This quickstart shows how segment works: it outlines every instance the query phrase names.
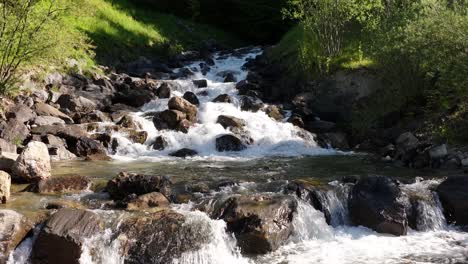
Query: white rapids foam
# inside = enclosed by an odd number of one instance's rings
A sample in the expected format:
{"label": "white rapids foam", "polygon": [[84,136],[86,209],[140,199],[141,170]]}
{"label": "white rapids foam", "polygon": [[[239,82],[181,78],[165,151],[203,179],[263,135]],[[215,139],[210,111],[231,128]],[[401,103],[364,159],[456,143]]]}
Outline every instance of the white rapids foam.
{"label": "white rapids foam", "polygon": [[[149,136],[145,144],[136,144],[131,142],[122,134],[114,133],[113,137],[117,138],[119,142],[118,150],[114,158],[120,160],[133,160],[137,159],[149,161],[167,159],[169,153],[184,148],[195,149],[199,154],[198,158],[206,160],[241,160],[269,156],[290,156],[335,154],[336,151],[320,148],[313,139],[313,135],[298,128],[287,122],[279,122],[270,118],[264,111],[252,112],[240,110],[240,97],[234,83],[224,83],[222,78],[218,74],[225,71],[233,72],[238,80],[244,80],[249,72],[242,70],[242,65],[249,59],[253,58],[261,53],[261,49],[255,49],[250,53],[241,57],[232,56],[215,60],[215,65],[211,67],[211,71],[205,76],[200,72],[199,62],[195,62],[187,67],[197,69],[195,75],[189,80],[176,80],[177,91],[173,91],[172,96],[181,96],[188,91],[196,92],[205,91],[206,95],[198,95],[200,102],[198,123],[191,127],[187,134],[170,130],[158,131],[154,126],[152,121],[143,117],[148,113],[162,111],[167,109],[168,99],[160,99],[154,100],[142,107],[140,112],[134,114],[135,119],[140,123]],[[221,135],[233,133],[229,130],[216,123],[218,115],[229,115],[243,119],[247,122],[246,129],[255,143],[245,150],[240,152],[217,152],[215,146],[215,139]],[[169,143],[168,148],[163,151],[152,150],[150,146],[157,136],[163,136]],[[233,99],[234,103],[213,103],[212,100],[222,94],[229,94]],[[190,80],[208,79],[208,88],[197,89]]]}

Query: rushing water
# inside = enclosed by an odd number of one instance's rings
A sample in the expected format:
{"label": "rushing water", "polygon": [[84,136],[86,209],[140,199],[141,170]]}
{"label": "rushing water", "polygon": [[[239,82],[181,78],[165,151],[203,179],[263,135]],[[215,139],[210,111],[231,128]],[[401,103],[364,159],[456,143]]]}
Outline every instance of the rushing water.
{"label": "rushing water", "polygon": [[[26,214],[41,210],[48,201],[59,199],[70,202],[81,202],[107,220],[105,231],[85,241],[80,264],[112,264],[123,263],[120,241],[113,236],[120,221],[131,213],[102,209],[108,197],[99,191],[105,182],[123,170],[168,176],[176,186],[194,182],[215,183],[229,181],[233,183],[204,195],[210,197],[228,196],[235,194],[281,192],[289,182],[296,180],[304,180],[323,187],[317,195],[329,215],[330,225],[326,220],[325,215],[313,207],[306,201],[298,200],[298,209],[293,219],[293,234],[284,246],[274,252],[261,256],[243,256],[237,247],[235,237],[226,231],[226,222],[210,219],[208,215],[195,209],[192,203],[174,206],[174,210],[186,216],[186,225],[194,226],[211,239],[199,250],[184,253],[178,258],[173,260],[173,264],[200,264],[251,263],[266,264],[279,263],[369,264],[380,263],[468,263],[468,234],[447,225],[439,199],[432,189],[440,183],[436,174],[429,172],[411,171],[368,162],[365,155],[344,155],[335,151],[318,147],[311,134],[307,134],[287,122],[279,122],[269,118],[262,110],[256,113],[240,111],[240,100],[234,83],[224,83],[219,72],[233,71],[238,80],[245,79],[248,73],[241,68],[246,61],[262,51],[254,48],[242,56],[220,56],[206,76],[202,75],[198,61],[188,66],[196,72],[190,79],[208,79],[208,88],[197,89],[190,80],[176,80],[177,89],[172,95],[181,96],[188,90],[200,94],[199,121],[187,134],[171,131],[156,131],[151,119],[145,118],[146,114],[167,109],[168,99],[154,100],[133,115],[149,136],[145,144],[132,143],[124,134],[116,133],[112,135],[120,142],[113,162],[98,162],[94,163],[72,162],[54,164],[55,177],[72,173],[86,175],[93,179],[97,190],[59,197],[15,192],[11,203],[6,206]],[[340,183],[342,177],[381,175],[393,177],[408,183],[401,186],[405,194],[415,199],[417,215],[417,230],[411,230],[407,236],[396,237],[377,233],[367,228],[350,226],[347,201],[352,185]],[[220,114],[233,116],[247,120],[246,130],[255,143],[242,152],[223,153],[216,151],[214,141],[220,135],[233,133],[215,122]],[[35,236],[23,242],[10,257],[9,264],[26,264]],[[169,157],[168,153],[181,148],[191,148],[199,152],[198,156],[184,160]],[[164,136],[170,145],[165,151],[152,150],[151,145],[157,136]],[[220,94],[229,94],[234,99],[232,104],[210,102]],[[424,176],[415,180],[415,176]]]}

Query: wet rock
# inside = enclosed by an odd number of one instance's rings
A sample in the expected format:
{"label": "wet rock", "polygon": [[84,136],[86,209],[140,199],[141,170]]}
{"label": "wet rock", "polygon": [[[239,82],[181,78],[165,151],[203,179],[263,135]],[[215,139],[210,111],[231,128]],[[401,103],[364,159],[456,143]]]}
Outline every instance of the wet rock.
{"label": "wet rock", "polygon": [[437,188],[437,192],[444,209],[444,213],[446,218],[449,223],[453,223],[457,225],[468,225],[468,176],[458,176],[456,177],[450,177],[439,185]]}
{"label": "wet rock", "polygon": [[152,144],[152,148],[155,150],[159,150],[159,151],[163,150],[168,146],[168,142],[161,136],[160,136],[156,138],[154,143]]}
{"label": "wet rock", "polygon": [[199,106],[200,103],[198,98],[195,93],[189,91],[187,92],[183,95],[183,98],[192,104],[196,106]]}
{"label": "wet rock", "polygon": [[249,96],[243,96],[241,100],[241,110],[244,111],[256,112],[263,108],[264,104],[257,98]]}
{"label": "wet rock", "polygon": [[168,101],[168,106],[170,110],[177,110],[182,112],[186,114],[187,116],[187,120],[188,120],[193,123],[196,123],[198,118],[198,110],[196,106],[192,104],[188,101],[180,97],[173,97]]}
{"label": "wet rock", "polygon": [[29,136],[30,132],[27,126],[23,123],[15,119],[11,119],[6,122],[4,121],[0,121],[0,138],[2,138],[7,141],[15,144],[16,145],[21,145]]}
{"label": "wet rock", "polygon": [[232,98],[228,95],[226,94],[222,94],[218,96],[211,102],[220,103],[232,103]]}
{"label": "wet rock", "polygon": [[60,125],[58,124],[64,125],[65,123],[66,122],[62,119],[57,117],[49,116],[39,116],[34,119],[33,123],[38,126],[43,126],[56,125]]}
{"label": "wet rock", "polygon": [[149,90],[138,88],[133,88],[129,86],[131,85],[126,84],[122,84],[119,90],[115,95],[112,100],[112,104],[124,104],[133,107],[141,107],[155,98],[155,94]]}
{"label": "wet rock", "polygon": [[313,120],[315,121],[306,122],[305,125],[305,129],[311,132],[316,133],[327,133],[332,132],[336,129],[336,125],[335,123],[321,120]]}
{"label": "wet rock", "polygon": [[348,204],[351,218],[354,224],[368,227],[380,233],[385,233],[399,236],[407,234],[408,224],[406,212],[407,204],[407,200],[400,189],[395,182],[385,177],[376,176],[361,179],[354,187],[351,192]]}
{"label": "wet rock", "polygon": [[293,229],[292,222],[294,213],[297,207],[297,203],[295,199],[289,196],[255,195],[232,197],[228,199],[217,208],[215,210],[212,215],[215,219],[223,219],[227,224],[227,230],[235,234],[239,246],[243,253],[248,254],[264,254],[275,250],[285,243],[291,234]]}
{"label": "wet rock", "polygon": [[10,210],[0,210],[0,263],[6,263],[11,252],[19,245],[32,229],[33,227],[32,223],[27,220],[24,216],[14,211]]}
{"label": "wet rock", "polygon": [[266,114],[271,118],[277,121],[281,121],[285,118],[284,117],[279,107],[275,105],[269,105],[265,110]]}
{"label": "wet rock", "polygon": [[153,192],[147,194],[141,195],[134,199],[130,201],[127,205],[127,210],[140,210],[158,207],[160,208],[164,207],[168,207],[170,204],[169,200],[162,194],[158,192]]}
{"label": "wet rock", "polygon": [[177,157],[181,158],[185,158],[195,156],[199,153],[198,152],[194,150],[186,148],[185,148],[178,150],[169,154],[169,156]]}
{"label": "wet rock", "polygon": [[163,176],[147,175],[132,173],[120,172],[117,177],[109,181],[106,188],[112,199],[119,200],[126,198],[131,195],[141,195],[154,192],[159,192],[163,194],[167,197],[171,194],[171,186],[172,184],[168,178]]}
{"label": "wet rock", "polygon": [[70,175],[68,176],[54,177],[34,183],[30,185],[25,189],[28,191],[37,193],[46,194],[65,193],[78,192],[86,190],[90,187],[91,181],[88,177],[77,175]]}
{"label": "wet rock", "polygon": [[245,120],[231,116],[224,115],[220,115],[219,117],[218,115],[217,123],[222,125],[225,129],[234,127],[239,128],[241,128],[245,126],[246,124]]}
{"label": "wet rock", "polygon": [[157,88],[156,95],[160,98],[170,98],[171,96],[171,85],[169,83],[165,82],[163,82],[158,89]]}
{"label": "wet rock", "polygon": [[137,122],[135,120],[132,116],[128,115],[124,115],[116,124],[122,127],[136,130],[140,130],[141,129],[141,125]]}
{"label": "wet rock", "polygon": [[172,129],[176,129],[178,124],[183,120],[187,119],[187,115],[183,112],[176,110],[164,110],[166,111],[159,112],[155,114],[153,118],[153,122],[155,126],[158,130]]}
{"label": "wet rock", "polygon": [[237,79],[233,73],[227,73],[225,77],[224,78],[224,83],[238,82],[237,81]]}
{"label": "wet rock", "polygon": [[349,150],[350,148],[347,138],[346,134],[342,132],[332,132],[330,133],[326,133],[317,135],[319,144],[324,148],[328,148],[330,147],[335,149],[344,150]]}
{"label": "wet rock", "polygon": [[29,107],[23,104],[20,104],[16,105],[12,108],[6,113],[6,118],[9,119],[14,119],[23,124],[29,121],[34,119],[36,117],[36,113]]}
{"label": "wet rock", "polygon": [[210,193],[210,188],[207,183],[201,182],[197,182],[199,183],[194,183],[187,185],[187,190],[194,193],[198,192],[199,193]]}
{"label": "wet rock", "polygon": [[243,80],[236,84],[236,88],[239,92],[239,95],[248,95],[249,93],[249,92],[258,90],[258,85],[250,82],[247,80]]}
{"label": "wet rock", "polygon": [[301,117],[297,116],[298,115],[294,115],[290,117],[287,121],[287,122],[291,123],[295,126],[299,127],[300,128],[304,128],[305,126],[305,124]]}
{"label": "wet rock", "polygon": [[15,163],[12,169],[13,178],[19,181],[32,182],[36,182],[42,180],[48,179],[51,175],[51,169],[50,158],[47,147],[44,143],[36,141],[32,141],[27,145],[18,158]]}
{"label": "wet rock", "polygon": [[56,103],[60,106],[61,110],[67,113],[88,113],[93,111],[97,109],[97,107],[96,103],[82,96],[77,96],[69,94],[64,94],[59,97],[59,98]]}
{"label": "wet rock", "polygon": [[132,142],[140,144],[144,144],[146,141],[148,137],[148,132],[144,131],[140,131],[130,130],[128,132],[127,130],[128,137]]}
{"label": "wet rock", "polygon": [[111,121],[111,118],[108,116],[109,115],[98,110],[95,110],[91,112],[86,114],[79,119],[79,123],[83,124],[86,123],[109,122]]}
{"label": "wet rock", "polygon": [[241,151],[247,148],[242,141],[242,140],[233,135],[224,135],[222,136],[217,138],[216,141],[216,147],[217,151],[221,152],[232,151]]}
{"label": "wet rock", "polygon": [[203,79],[199,80],[194,80],[192,81],[194,85],[198,88],[205,88],[209,85],[208,84],[207,80]]}
{"label": "wet rock", "polygon": [[186,220],[184,216],[178,213],[168,210],[162,210],[157,212],[129,218],[124,220],[119,229],[120,236],[123,246],[125,259],[125,263],[132,264],[172,263],[174,259],[178,258],[185,252],[193,252],[197,250],[208,241],[210,233],[208,227],[200,224],[195,225],[185,224]]}
{"label": "wet rock", "polygon": [[188,133],[189,130],[192,124],[188,120],[184,119],[185,120],[181,120],[177,125],[175,129],[177,131],[184,133]]}
{"label": "wet rock", "polygon": [[103,222],[98,215],[90,211],[65,208],[67,209],[61,209],[51,216],[46,222],[41,230],[33,247],[31,259],[33,264],[48,264],[58,263],[80,264],[79,260],[82,252],[82,245],[85,239],[92,237],[102,231]]}
{"label": "wet rock", "polygon": [[38,116],[49,116],[56,117],[61,119],[66,122],[64,123],[70,124],[74,123],[72,119],[67,115],[56,108],[50,105],[43,103],[36,103],[34,106],[35,112],[36,112]]}
{"label": "wet rock", "polygon": [[108,160],[107,152],[101,143],[88,137],[81,137],[75,140],[67,140],[68,145],[71,152],[79,157],[88,158],[94,160]]}
{"label": "wet rock", "polygon": [[10,198],[11,178],[11,176],[7,173],[3,171],[0,170],[0,204],[4,204],[7,203]]}

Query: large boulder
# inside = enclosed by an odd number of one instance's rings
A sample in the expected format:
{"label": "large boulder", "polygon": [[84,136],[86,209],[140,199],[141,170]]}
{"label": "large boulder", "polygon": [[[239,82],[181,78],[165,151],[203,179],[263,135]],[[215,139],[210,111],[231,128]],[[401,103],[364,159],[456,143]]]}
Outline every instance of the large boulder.
{"label": "large boulder", "polygon": [[17,104],[9,110],[6,114],[6,118],[9,119],[15,119],[19,122],[24,124],[31,120],[32,120],[36,117],[36,113],[29,107],[23,104]]}
{"label": "large boulder", "polygon": [[88,113],[93,111],[97,109],[97,107],[96,103],[82,96],[78,96],[69,94],[64,94],[59,97],[59,98],[56,103],[60,105],[61,110],[67,113]]}
{"label": "large boulder", "polygon": [[171,85],[167,82],[163,82],[160,86],[156,91],[156,95],[160,98],[170,98],[171,94]]}
{"label": "large boulder", "polygon": [[54,107],[50,105],[43,103],[39,102],[34,105],[35,112],[36,112],[38,116],[47,116],[59,118],[66,122],[66,123],[70,124],[74,123],[72,119],[70,117]]}
{"label": "large boulder", "polygon": [[353,188],[351,192],[348,205],[351,219],[355,225],[361,225],[372,229],[380,233],[385,233],[399,236],[407,234],[408,225],[407,214],[406,214],[409,202],[397,184],[392,180],[386,177],[375,176],[361,179]]}
{"label": "large boulder", "polygon": [[0,263],[6,263],[10,254],[21,242],[28,234],[32,230],[33,226],[24,216],[14,211],[10,210],[0,210]]}
{"label": "large boulder", "polygon": [[179,123],[187,118],[187,116],[184,112],[176,110],[164,110],[166,111],[159,112],[155,114],[153,118],[153,122],[155,126],[158,130],[171,129],[176,129]]}
{"label": "large boulder", "polygon": [[15,144],[16,145],[21,145],[29,136],[30,132],[28,128],[24,123],[19,121],[16,119],[11,119],[6,122],[4,121],[0,121],[0,138],[2,138],[7,141]]}
{"label": "large boulder", "polygon": [[198,111],[197,107],[188,101],[180,97],[173,97],[168,101],[168,106],[170,110],[177,110],[182,112],[186,114],[187,116],[187,120],[188,120],[193,123],[197,122]]}
{"label": "large boulder", "polygon": [[164,176],[151,175],[147,175],[132,173],[122,172],[117,175],[117,177],[109,181],[106,188],[112,199],[121,200],[126,198],[132,195],[141,195],[154,192],[159,192],[163,194],[167,197],[169,197],[171,193],[171,187],[172,183],[168,178]]}
{"label": "large boulder", "polygon": [[82,245],[86,239],[96,235],[102,230],[103,225],[102,221],[98,215],[90,211],[66,208],[58,211],[48,219],[42,228],[33,247],[31,259],[33,264],[60,264],[64,263],[73,264],[78,264],[82,253]]}
{"label": "large boulder", "polygon": [[209,231],[203,226],[186,224],[186,218],[181,214],[168,210],[162,210],[157,212],[136,216],[125,219],[119,228],[119,238],[122,242],[125,259],[125,263],[130,264],[150,264],[157,263],[166,264],[173,263],[174,259],[181,257],[184,252],[192,252],[196,251],[209,240]]}
{"label": "large boulder", "polygon": [[34,135],[42,135],[42,136],[50,134],[51,135],[57,136],[66,140],[67,140],[67,144],[70,141],[76,140],[81,137],[85,137],[87,136],[87,132],[81,126],[77,125],[51,125],[49,126],[43,126],[32,128],[31,133]]}
{"label": "large boulder", "polygon": [[0,204],[4,204],[8,201],[10,197],[11,177],[9,174],[3,171],[0,171]]}
{"label": "large boulder", "polygon": [[246,121],[242,119],[231,116],[224,115],[220,115],[219,117],[218,115],[217,123],[222,125],[225,129],[230,128],[241,128],[245,126],[246,125]]}
{"label": "large boulder", "polygon": [[448,222],[453,223],[459,225],[468,225],[468,176],[459,176],[457,177],[450,177],[440,184],[437,188],[437,192],[439,196],[444,209],[444,213]]}
{"label": "large boulder", "polygon": [[51,175],[51,167],[50,158],[47,146],[44,143],[36,141],[31,141],[25,148],[16,161],[13,167],[12,172],[14,179],[21,181],[31,182],[35,182],[49,178]]}
{"label": "large boulder", "polygon": [[82,157],[94,160],[108,160],[109,158],[105,149],[101,143],[93,139],[86,137],[82,137],[72,140],[67,140],[67,143],[71,152],[79,157]]}
{"label": "large boulder", "polygon": [[250,254],[264,254],[275,250],[287,241],[293,230],[292,222],[294,213],[296,212],[297,204],[296,200],[290,196],[255,195],[231,197],[217,207],[211,215],[217,219],[223,219],[227,224],[227,230],[235,235],[239,246],[243,253]]}
{"label": "large boulder", "polygon": [[235,136],[228,134],[230,135],[225,135],[221,136],[216,139],[216,147],[217,151],[221,152],[232,151],[241,151],[247,148],[245,144],[242,141],[242,140]]}
{"label": "large boulder", "polygon": [[32,184],[27,187],[27,191],[45,194],[63,193],[78,192],[86,190],[90,187],[91,181],[88,177],[77,175],[67,175],[69,176],[54,177],[44,180]]}

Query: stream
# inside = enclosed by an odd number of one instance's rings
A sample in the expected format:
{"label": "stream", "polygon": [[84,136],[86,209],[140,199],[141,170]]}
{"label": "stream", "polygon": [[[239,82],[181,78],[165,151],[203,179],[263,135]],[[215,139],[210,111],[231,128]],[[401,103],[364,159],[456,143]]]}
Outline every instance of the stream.
{"label": "stream", "polygon": [[[198,181],[209,186],[222,186],[196,195],[207,202],[223,196],[265,193],[281,193],[289,183],[299,180],[325,187],[319,192],[319,198],[330,214],[329,224],[324,214],[309,203],[298,199],[297,210],[294,214],[292,234],[284,244],[274,251],[263,255],[242,254],[237,245],[236,237],[226,230],[226,222],[211,218],[193,202],[171,205],[172,209],[186,217],[185,224],[196,227],[200,234],[210,239],[198,250],[185,252],[171,262],[175,264],[219,264],[236,263],[281,264],[291,263],[360,264],[389,263],[394,264],[453,263],[468,263],[468,233],[446,223],[441,204],[437,195],[433,190],[449,172],[412,170],[375,162],[365,154],[348,153],[319,147],[313,135],[286,122],[291,113],[285,110],[284,121],[271,119],[264,111],[253,112],[241,110],[242,97],[238,93],[234,82],[224,83],[225,74],[230,73],[239,81],[246,79],[248,72],[242,67],[245,63],[262,52],[260,48],[252,48],[232,55],[214,54],[214,64],[206,74],[202,73],[201,61],[196,61],[186,67],[194,72],[188,79],[174,80],[176,90],[172,90],[172,96],[183,96],[188,90],[197,94],[200,104],[198,108],[198,121],[185,133],[169,130],[156,130],[150,114],[167,109],[169,99],[159,99],[150,102],[131,115],[148,134],[145,144],[133,143],[126,134],[115,132],[111,135],[118,143],[118,147],[111,153],[112,161],[85,162],[81,161],[53,162],[53,177],[60,177],[72,174],[85,175],[93,180],[93,188],[84,192],[57,196],[18,192],[25,186],[19,185],[13,186],[11,202],[0,207],[15,210],[28,216],[46,210],[45,205],[51,201],[79,202],[106,220],[106,228],[103,233],[86,240],[82,247],[81,264],[99,263],[106,264],[125,263],[125,259],[120,253],[120,242],[113,235],[120,221],[133,213],[125,211],[107,209],[106,204],[110,199],[103,189],[107,181],[123,171],[167,176],[175,186],[184,186]],[[417,206],[417,230],[410,229],[405,237],[381,234],[365,227],[351,225],[348,206],[348,196],[353,184],[341,180],[351,177],[375,176],[387,176],[400,181],[404,193],[420,197]],[[244,131],[253,141],[243,151],[225,152],[217,151],[215,140],[219,136],[235,132],[216,123],[219,115],[235,116],[246,121]],[[10,256],[8,264],[26,264],[38,231],[36,235],[25,240]],[[168,154],[183,148],[188,148],[197,151],[197,155],[184,159],[172,157]],[[165,150],[154,150],[152,145],[157,137],[163,137],[167,143]],[[227,94],[233,99],[231,103],[211,102],[221,94]],[[208,87],[197,88],[191,80],[207,79]]]}

